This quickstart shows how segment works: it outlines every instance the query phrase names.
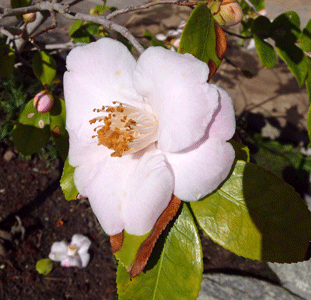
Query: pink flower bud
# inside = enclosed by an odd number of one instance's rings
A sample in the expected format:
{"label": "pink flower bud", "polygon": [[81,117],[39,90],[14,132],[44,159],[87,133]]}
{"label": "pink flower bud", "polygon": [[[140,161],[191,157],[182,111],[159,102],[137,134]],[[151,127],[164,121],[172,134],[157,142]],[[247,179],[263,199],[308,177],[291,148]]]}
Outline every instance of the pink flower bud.
{"label": "pink flower bud", "polygon": [[39,113],[44,113],[48,112],[52,108],[54,101],[53,95],[48,91],[45,90],[40,92],[34,97],[33,102],[33,103],[35,107]]}
{"label": "pink flower bud", "polygon": [[36,13],[26,13],[28,14],[24,14],[23,17],[24,21],[27,23],[29,23],[35,21],[36,17]]}
{"label": "pink flower bud", "polygon": [[208,5],[216,21],[221,25],[231,26],[240,23],[243,18],[243,13],[241,8],[238,3],[233,0],[217,0],[213,2],[210,2]]}

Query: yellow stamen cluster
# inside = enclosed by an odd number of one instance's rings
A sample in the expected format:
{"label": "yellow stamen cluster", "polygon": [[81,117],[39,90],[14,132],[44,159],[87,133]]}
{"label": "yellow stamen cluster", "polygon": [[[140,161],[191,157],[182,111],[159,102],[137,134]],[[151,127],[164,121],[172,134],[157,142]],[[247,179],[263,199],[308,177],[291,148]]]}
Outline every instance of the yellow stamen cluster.
{"label": "yellow stamen cluster", "polygon": [[[109,106],[105,107],[103,105],[102,109],[94,109],[93,112],[104,112],[108,114],[103,117],[98,117],[88,121],[92,124],[99,122],[105,123],[93,129],[98,133],[91,138],[98,137],[98,145],[103,145],[114,151],[111,155],[113,157],[122,157],[122,155],[135,152],[155,141],[155,131],[157,134],[157,121],[154,116],[146,112],[126,104],[118,103],[118,105],[113,107]],[[113,102],[113,104],[117,104],[117,102]]]}

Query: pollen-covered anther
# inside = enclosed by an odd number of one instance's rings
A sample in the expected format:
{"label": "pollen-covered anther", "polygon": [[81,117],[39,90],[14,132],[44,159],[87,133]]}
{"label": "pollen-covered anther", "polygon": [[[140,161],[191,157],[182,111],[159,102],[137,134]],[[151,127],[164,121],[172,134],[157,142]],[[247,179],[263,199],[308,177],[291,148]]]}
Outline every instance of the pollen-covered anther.
{"label": "pollen-covered anther", "polygon": [[103,145],[114,151],[111,155],[113,157],[121,157],[127,154],[134,153],[146,147],[157,140],[158,136],[158,121],[154,115],[146,111],[127,104],[117,102],[113,102],[114,106],[103,106],[102,109],[94,109],[93,111],[105,113],[105,116],[97,117],[89,121],[91,125],[97,122],[102,123],[93,129],[98,134],[91,137],[93,138],[98,137],[98,145]]}

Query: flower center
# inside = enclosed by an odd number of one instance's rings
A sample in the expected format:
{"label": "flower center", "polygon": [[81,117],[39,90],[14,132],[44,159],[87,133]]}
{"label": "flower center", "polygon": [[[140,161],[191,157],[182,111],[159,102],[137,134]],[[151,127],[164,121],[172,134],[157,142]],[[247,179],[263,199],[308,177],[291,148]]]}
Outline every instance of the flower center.
{"label": "flower center", "polygon": [[76,245],[73,245],[69,244],[67,248],[67,255],[70,256],[75,256],[77,252],[78,248]]}
{"label": "flower center", "polygon": [[103,145],[114,151],[111,155],[113,157],[121,157],[124,155],[134,153],[146,147],[158,139],[158,121],[154,115],[144,110],[142,110],[130,105],[117,102],[113,102],[114,106],[103,106],[102,109],[94,109],[93,111],[98,113],[103,112],[107,113],[109,115],[97,117],[89,121],[91,125],[96,122],[102,122],[102,124],[93,129],[98,134],[91,137],[93,138],[98,137],[98,145]]}

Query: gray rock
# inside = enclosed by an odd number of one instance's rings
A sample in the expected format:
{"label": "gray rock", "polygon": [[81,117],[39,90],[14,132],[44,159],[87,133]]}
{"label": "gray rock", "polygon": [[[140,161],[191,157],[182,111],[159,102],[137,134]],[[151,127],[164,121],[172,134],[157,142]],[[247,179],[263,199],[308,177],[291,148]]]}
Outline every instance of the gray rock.
{"label": "gray rock", "polygon": [[311,260],[297,263],[287,264],[268,263],[270,268],[273,270],[280,280],[283,287],[289,290],[294,294],[298,295],[304,299],[311,299]]}
{"label": "gray rock", "polygon": [[263,280],[235,275],[219,274],[204,274],[200,292],[197,300],[277,300],[301,300],[301,298],[292,294],[288,291],[280,286],[275,285]]}

